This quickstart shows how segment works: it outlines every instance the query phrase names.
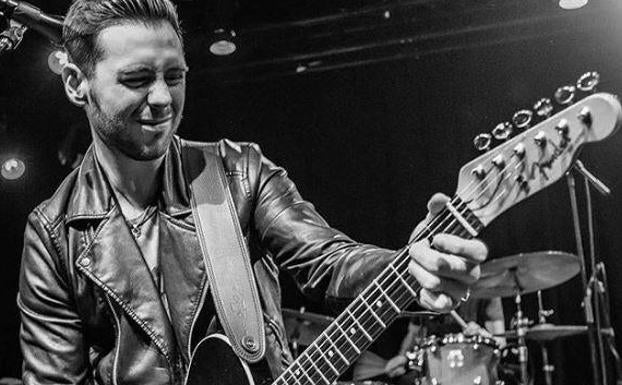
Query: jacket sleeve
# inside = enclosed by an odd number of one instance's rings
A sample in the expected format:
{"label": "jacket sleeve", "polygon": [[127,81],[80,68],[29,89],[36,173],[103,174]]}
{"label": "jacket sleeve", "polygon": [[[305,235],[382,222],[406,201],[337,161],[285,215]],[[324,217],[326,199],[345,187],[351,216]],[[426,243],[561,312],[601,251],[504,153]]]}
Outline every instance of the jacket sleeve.
{"label": "jacket sleeve", "polygon": [[320,299],[324,296],[331,302],[343,303],[355,297],[386,267],[393,257],[393,251],[355,242],[343,233],[329,226],[310,203],[302,198],[293,182],[289,179],[285,170],[275,165],[262,155],[257,145],[250,145],[249,179],[254,183],[255,199],[254,221],[262,243],[271,254],[281,269],[291,274],[304,294]]}
{"label": "jacket sleeve", "polygon": [[65,270],[60,268],[59,248],[55,247],[50,226],[43,216],[35,210],[29,217],[25,232],[24,246],[21,265],[17,301],[21,316],[20,342],[24,359],[22,376],[24,384],[78,384],[86,382],[88,361],[82,334],[81,322],[74,308],[71,291],[64,274]]}

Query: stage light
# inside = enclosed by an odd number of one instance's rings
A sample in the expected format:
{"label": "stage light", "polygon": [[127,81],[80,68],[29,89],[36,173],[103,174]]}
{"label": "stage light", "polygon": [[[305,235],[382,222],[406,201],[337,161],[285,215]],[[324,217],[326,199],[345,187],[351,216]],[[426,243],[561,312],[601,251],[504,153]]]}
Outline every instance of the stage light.
{"label": "stage light", "polygon": [[571,10],[578,9],[584,6],[588,3],[588,0],[559,0],[559,6],[563,9],[567,10]]}
{"label": "stage light", "polygon": [[222,28],[217,28],[214,32],[212,39],[213,42],[210,45],[209,49],[211,53],[217,56],[227,56],[233,54],[237,48],[235,42],[236,35],[235,31],[231,30],[226,30]]}
{"label": "stage light", "polygon": [[26,168],[24,161],[20,159],[15,157],[11,157],[3,161],[0,170],[0,174],[4,179],[9,180],[14,180],[18,179],[23,176]]}
{"label": "stage light", "polygon": [[66,53],[58,50],[54,50],[48,57],[48,65],[51,71],[56,74],[60,75],[64,66],[68,64],[68,57]]}

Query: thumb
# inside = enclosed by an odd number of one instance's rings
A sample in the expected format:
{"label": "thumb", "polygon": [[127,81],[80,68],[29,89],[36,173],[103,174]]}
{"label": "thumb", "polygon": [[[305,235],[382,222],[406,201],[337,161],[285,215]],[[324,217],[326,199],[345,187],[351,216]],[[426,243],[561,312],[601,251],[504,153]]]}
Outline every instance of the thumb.
{"label": "thumb", "polygon": [[437,193],[432,196],[428,202],[427,206],[428,210],[428,217],[425,219],[428,219],[438,214],[445,206],[450,199],[447,195],[441,193]]}
{"label": "thumb", "polygon": [[450,199],[447,195],[440,193],[435,193],[429,200],[427,204],[428,212],[425,219],[418,224],[415,229],[411,234],[410,241],[412,241],[438,213],[440,213]]}

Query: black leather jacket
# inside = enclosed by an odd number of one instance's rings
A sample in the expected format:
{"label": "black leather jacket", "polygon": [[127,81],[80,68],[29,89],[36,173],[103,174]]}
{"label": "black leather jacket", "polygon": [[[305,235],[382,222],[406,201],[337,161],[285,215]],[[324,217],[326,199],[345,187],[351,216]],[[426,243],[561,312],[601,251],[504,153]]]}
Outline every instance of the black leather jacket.
{"label": "black leather jacket", "polygon": [[[20,335],[24,358],[23,379],[25,384],[45,383],[158,384],[182,383],[192,347],[207,333],[214,312],[209,303],[211,295],[202,295],[208,287],[201,251],[195,233],[180,154],[185,141],[175,138],[166,157],[160,201],[160,256],[171,316],[169,321],[151,276],[91,149],[87,153],[81,166],[66,178],[51,199],[44,202],[31,213],[26,227],[18,299],[22,320]],[[322,298],[353,298],[391,259],[391,251],[356,243],[340,232],[328,226],[310,203],[303,200],[283,169],[276,166],[262,155],[257,145],[224,141],[203,144],[221,156],[228,176],[240,223],[248,244],[265,317],[267,350],[266,359],[273,374],[279,374],[291,360],[281,314],[278,271],[283,270],[291,274],[305,294]]]}

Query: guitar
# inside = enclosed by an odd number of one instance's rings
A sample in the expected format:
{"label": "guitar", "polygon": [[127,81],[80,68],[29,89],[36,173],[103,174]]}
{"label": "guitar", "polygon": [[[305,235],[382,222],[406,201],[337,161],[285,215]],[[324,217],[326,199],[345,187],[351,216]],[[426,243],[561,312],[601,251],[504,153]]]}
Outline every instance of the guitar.
{"label": "guitar", "polygon": [[[616,132],[622,121],[622,108],[617,98],[607,93],[598,93],[589,96],[464,165],[460,170],[457,193],[440,213],[414,237],[412,243],[439,233],[449,233],[468,238],[474,237],[495,218],[516,204],[542,190],[561,178],[572,165],[582,144],[601,140]],[[332,384],[387,327],[416,299],[420,286],[408,272],[408,245],[397,252],[395,258],[345,310],[272,384],[277,385],[327,385]],[[186,385],[256,385],[250,370],[244,362],[240,361],[231,349],[225,336],[213,335],[205,338],[198,344],[192,357],[186,381]]]}

